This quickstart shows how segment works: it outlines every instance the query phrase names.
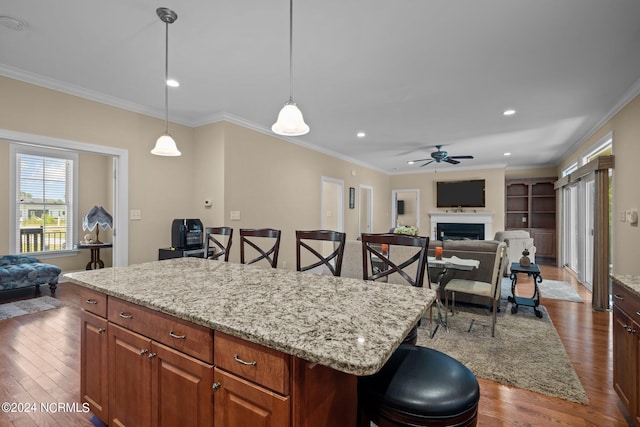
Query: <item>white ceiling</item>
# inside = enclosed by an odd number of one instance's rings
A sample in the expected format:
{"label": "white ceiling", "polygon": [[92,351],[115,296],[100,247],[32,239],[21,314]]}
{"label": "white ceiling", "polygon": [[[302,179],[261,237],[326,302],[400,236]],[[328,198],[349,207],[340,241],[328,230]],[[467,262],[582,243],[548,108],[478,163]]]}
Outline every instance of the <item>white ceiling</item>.
{"label": "white ceiling", "polygon": [[[438,169],[505,166],[509,168],[552,166],[640,90],[640,0],[294,0],[293,95],[312,131],[290,140],[391,173],[432,170],[435,164],[421,168],[406,161],[428,157],[434,146],[441,143],[450,155],[474,155],[457,166],[438,164]],[[159,3],[143,0],[40,0],[18,1],[0,0],[0,14],[24,21],[24,30],[16,31],[0,25],[0,74],[13,77],[164,119],[164,54],[165,26],[156,15],[156,7],[170,7],[179,17],[169,28],[169,75],[180,81],[182,87],[169,90],[170,121],[195,126],[227,119],[268,133],[289,93],[289,3],[285,0],[170,0]],[[514,117],[501,116],[507,107],[518,110]],[[366,131],[366,138],[356,138],[357,131]]]}

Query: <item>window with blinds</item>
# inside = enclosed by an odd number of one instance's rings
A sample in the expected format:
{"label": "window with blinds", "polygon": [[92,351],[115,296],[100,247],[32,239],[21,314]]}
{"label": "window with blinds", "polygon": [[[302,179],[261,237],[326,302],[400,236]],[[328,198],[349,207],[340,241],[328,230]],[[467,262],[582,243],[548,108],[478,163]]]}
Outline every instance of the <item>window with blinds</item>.
{"label": "window with blinds", "polygon": [[74,179],[76,175],[77,155],[73,153],[27,147],[15,149],[14,165],[15,175],[15,253],[47,253],[73,250],[75,223],[75,202]]}

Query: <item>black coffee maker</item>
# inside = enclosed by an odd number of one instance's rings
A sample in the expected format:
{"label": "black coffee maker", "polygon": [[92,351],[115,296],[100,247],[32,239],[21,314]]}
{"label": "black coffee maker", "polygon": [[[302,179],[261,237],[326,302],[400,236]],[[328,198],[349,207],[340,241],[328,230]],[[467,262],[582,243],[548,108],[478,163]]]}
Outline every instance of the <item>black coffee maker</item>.
{"label": "black coffee maker", "polygon": [[176,249],[190,250],[191,249],[201,249],[203,246],[203,223],[198,219],[174,219],[172,225],[172,247]]}

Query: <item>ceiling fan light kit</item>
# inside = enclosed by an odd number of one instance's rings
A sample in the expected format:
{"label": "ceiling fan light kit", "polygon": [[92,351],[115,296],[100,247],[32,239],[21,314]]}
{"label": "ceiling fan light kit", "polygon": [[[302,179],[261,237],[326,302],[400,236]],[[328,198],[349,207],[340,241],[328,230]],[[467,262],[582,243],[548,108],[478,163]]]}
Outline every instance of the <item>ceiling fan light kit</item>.
{"label": "ceiling fan light kit", "polygon": [[159,137],[156,142],[155,147],[151,150],[151,154],[162,156],[180,156],[181,152],[177,148],[176,143],[169,133],[168,128],[169,119],[168,118],[168,87],[167,83],[168,79],[168,25],[176,21],[177,19],[177,14],[173,11],[167,8],[163,7],[156,9],[157,16],[166,24],[165,38],[165,77],[164,81],[165,95],[165,133]]}
{"label": "ceiling fan light kit", "polygon": [[299,136],[307,134],[310,130],[309,126],[305,123],[302,113],[293,100],[292,91],[292,74],[293,26],[293,0],[290,0],[290,19],[289,62],[289,77],[290,94],[289,99],[279,113],[277,121],[272,127],[272,131],[278,135],[289,136]]}

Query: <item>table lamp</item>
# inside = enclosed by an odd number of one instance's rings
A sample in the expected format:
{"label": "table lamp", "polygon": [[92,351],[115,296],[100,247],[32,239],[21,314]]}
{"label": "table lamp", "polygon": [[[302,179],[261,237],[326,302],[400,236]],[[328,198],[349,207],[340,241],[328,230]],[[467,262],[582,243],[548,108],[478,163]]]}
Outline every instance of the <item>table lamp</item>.
{"label": "table lamp", "polygon": [[93,206],[89,212],[84,215],[82,224],[83,230],[87,230],[91,231],[96,227],[96,241],[93,243],[99,244],[103,243],[99,239],[99,230],[101,227],[104,231],[108,228],[112,228],[113,222],[112,215],[107,212],[102,206]]}

